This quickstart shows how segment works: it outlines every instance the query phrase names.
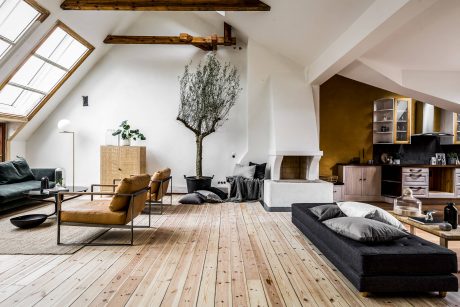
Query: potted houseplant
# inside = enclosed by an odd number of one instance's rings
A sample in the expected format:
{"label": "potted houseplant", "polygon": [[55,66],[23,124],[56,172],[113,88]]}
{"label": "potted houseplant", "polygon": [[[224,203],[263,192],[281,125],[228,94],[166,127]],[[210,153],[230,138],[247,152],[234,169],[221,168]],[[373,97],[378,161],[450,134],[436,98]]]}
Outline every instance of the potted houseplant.
{"label": "potted houseplant", "polygon": [[458,155],[457,153],[451,152],[447,154],[447,164],[451,165],[455,165],[457,163]]}
{"label": "potted houseplant", "polygon": [[130,146],[131,144],[131,139],[136,141],[137,139],[142,140],[146,140],[145,136],[138,130],[140,129],[131,129],[131,126],[129,125],[127,120],[123,120],[120,125],[118,129],[111,135],[116,136],[120,135],[121,137],[121,145],[124,146]]}
{"label": "potted houseplant", "polygon": [[207,55],[203,62],[200,62],[195,71],[191,71],[190,64],[185,66],[185,70],[183,74],[180,78],[180,103],[177,120],[194,133],[196,144],[196,176],[185,176],[189,193],[199,189],[204,189],[211,186],[212,177],[202,175],[202,167],[203,139],[216,131],[228,119],[229,111],[235,104],[238,96],[241,90],[240,85],[240,78],[237,68],[229,63],[221,64],[214,52]]}

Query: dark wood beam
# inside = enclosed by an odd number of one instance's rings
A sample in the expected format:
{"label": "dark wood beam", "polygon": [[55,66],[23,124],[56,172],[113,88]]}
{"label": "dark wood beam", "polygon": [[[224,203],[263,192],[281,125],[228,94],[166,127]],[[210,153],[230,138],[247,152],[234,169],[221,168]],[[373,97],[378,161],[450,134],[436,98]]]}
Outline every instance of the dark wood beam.
{"label": "dark wood beam", "polygon": [[61,8],[65,10],[116,10],[139,11],[270,11],[271,7],[260,0],[149,0],[123,0],[119,1],[115,0],[64,0],[61,5]]}
{"label": "dark wood beam", "polygon": [[109,44],[155,44],[178,45],[192,45],[206,51],[217,50],[217,46],[229,46],[236,45],[236,37],[232,37],[232,27],[228,24],[224,22],[224,36],[222,37],[216,34],[206,37],[194,37],[186,33],[182,33],[178,36],[135,36],[113,35],[109,35],[104,39],[104,43]]}
{"label": "dark wood beam", "polygon": [[[213,42],[212,37],[207,38],[203,37],[192,37],[186,34],[193,39],[189,40],[190,39],[185,40],[181,39],[181,36],[133,36],[113,35],[109,35],[104,39],[104,43],[109,44],[164,44],[179,45],[212,44]],[[215,45],[225,45],[224,38],[216,36]],[[231,40],[231,45],[236,45],[236,39],[234,36]]]}

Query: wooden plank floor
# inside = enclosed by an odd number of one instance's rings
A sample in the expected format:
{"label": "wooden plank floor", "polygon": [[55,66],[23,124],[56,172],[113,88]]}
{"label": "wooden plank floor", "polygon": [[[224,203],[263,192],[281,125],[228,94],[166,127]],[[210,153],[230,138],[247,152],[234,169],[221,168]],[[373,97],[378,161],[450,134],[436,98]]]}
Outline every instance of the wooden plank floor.
{"label": "wooden plank floor", "polygon": [[[17,256],[0,255],[0,306],[220,306],[443,306],[456,306],[460,304],[460,294],[450,292],[445,299],[440,299],[433,293],[394,297],[374,296],[363,299],[348,282],[314,247],[297,229],[290,221],[290,213],[268,213],[257,203],[230,204],[230,203],[197,206],[183,205],[169,206],[163,216],[153,216],[151,229],[137,231],[135,238],[135,247],[86,247],[72,255],[37,255]],[[436,237],[420,233],[423,237],[436,242]],[[453,250],[460,250],[460,244],[452,243]],[[141,216],[141,223],[145,222],[147,217]]]}

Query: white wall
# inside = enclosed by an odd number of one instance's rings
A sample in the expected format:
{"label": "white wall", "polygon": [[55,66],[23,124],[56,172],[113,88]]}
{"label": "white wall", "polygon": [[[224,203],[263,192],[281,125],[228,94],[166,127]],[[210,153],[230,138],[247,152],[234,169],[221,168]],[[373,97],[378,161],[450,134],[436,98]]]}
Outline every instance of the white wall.
{"label": "white wall", "polygon": [[[135,127],[140,129],[147,136],[147,168],[150,173],[162,167],[172,167],[175,187],[180,188],[186,186],[182,175],[195,175],[195,142],[194,135],[176,120],[179,102],[179,85],[178,78],[182,73],[185,65],[193,59],[194,65],[207,54],[192,46],[132,45],[120,46],[115,47],[87,74],[29,139],[27,143],[27,157],[33,167],[61,166],[66,169],[69,182],[71,175],[71,136],[64,134],[58,134],[56,126],[58,121],[64,117],[72,121],[76,136],[76,183],[85,185],[99,181],[99,147],[105,143],[106,130],[116,128],[121,121],[127,119]],[[239,67],[243,90],[236,105],[231,112],[229,121],[219,130],[204,140],[204,175],[216,175],[215,180],[222,180],[233,171],[234,160],[231,156],[234,151],[239,156],[247,151],[247,116],[246,81],[246,48],[243,44],[243,49],[221,48],[218,52],[218,57]],[[145,14],[125,33],[135,35],[177,35],[182,32],[205,35],[222,32],[222,28],[212,29],[194,14],[171,15],[167,13],[154,15]],[[89,96],[89,107],[82,107],[82,95]]]}
{"label": "white wall", "polygon": [[[192,46],[120,45],[112,48],[68,95],[27,141],[27,157],[33,167],[61,166],[66,169],[69,180],[71,176],[71,135],[59,134],[56,127],[58,121],[64,118],[71,119],[76,133],[76,183],[85,185],[99,181],[99,147],[105,143],[106,129],[115,129],[121,121],[127,119],[135,127],[145,133],[148,153],[147,166],[149,172],[167,166],[173,169],[175,191],[183,191],[185,187],[184,175],[195,175],[195,136],[176,120],[179,101],[179,89],[178,78],[182,73],[185,65],[192,60],[196,63],[205,56],[204,52]],[[247,46],[239,44],[243,48],[220,48],[217,56],[236,65],[240,69],[243,91],[236,105],[231,111],[230,118],[219,131],[204,140],[204,175],[215,175],[215,184],[231,174],[236,162],[267,162],[270,149],[282,150],[317,151],[318,141],[313,96],[310,87],[306,85],[303,67],[251,40]],[[146,14],[141,16],[137,22],[124,33],[135,35],[176,35],[182,32],[205,35],[222,31],[221,27],[213,29],[195,14]],[[299,133],[304,139],[294,138],[282,144],[281,139],[293,132]],[[89,107],[82,107],[82,95],[89,96]],[[276,149],[276,142],[281,147]],[[237,154],[233,160],[232,153]]]}
{"label": "white wall", "polygon": [[[294,146],[297,151],[318,151],[319,146],[313,95],[310,86],[306,84],[303,68],[286,58],[269,50],[255,41],[250,39],[248,43],[247,61],[248,83],[248,153],[241,159],[245,162],[253,161],[258,162],[267,162],[268,154],[278,151],[294,150]],[[285,136],[290,136],[288,140]]]}

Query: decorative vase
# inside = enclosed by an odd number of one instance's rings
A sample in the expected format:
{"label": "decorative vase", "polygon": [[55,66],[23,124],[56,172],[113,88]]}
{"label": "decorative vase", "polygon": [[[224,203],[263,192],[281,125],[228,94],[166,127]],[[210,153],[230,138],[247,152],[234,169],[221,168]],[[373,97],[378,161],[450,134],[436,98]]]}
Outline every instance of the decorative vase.
{"label": "decorative vase", "polygon": [[129,139],[122,139],[121,142],[121,146],[130,146],[131,144],[131,140]]}
{"label": "decorative vase", "polygon": [[444,221],[449,223],[451,224],[453,229],[456,229],[458,224],[458,212],[456,208],[454,203],[450,202],[452,203],[448,203],[446,207],[444,209]]}
{"label": "decorative vase", "polygon": [[57,168],[55,171],[55,179],[56,187],[58,188],[65,187],[65,170],[61,168]]}

